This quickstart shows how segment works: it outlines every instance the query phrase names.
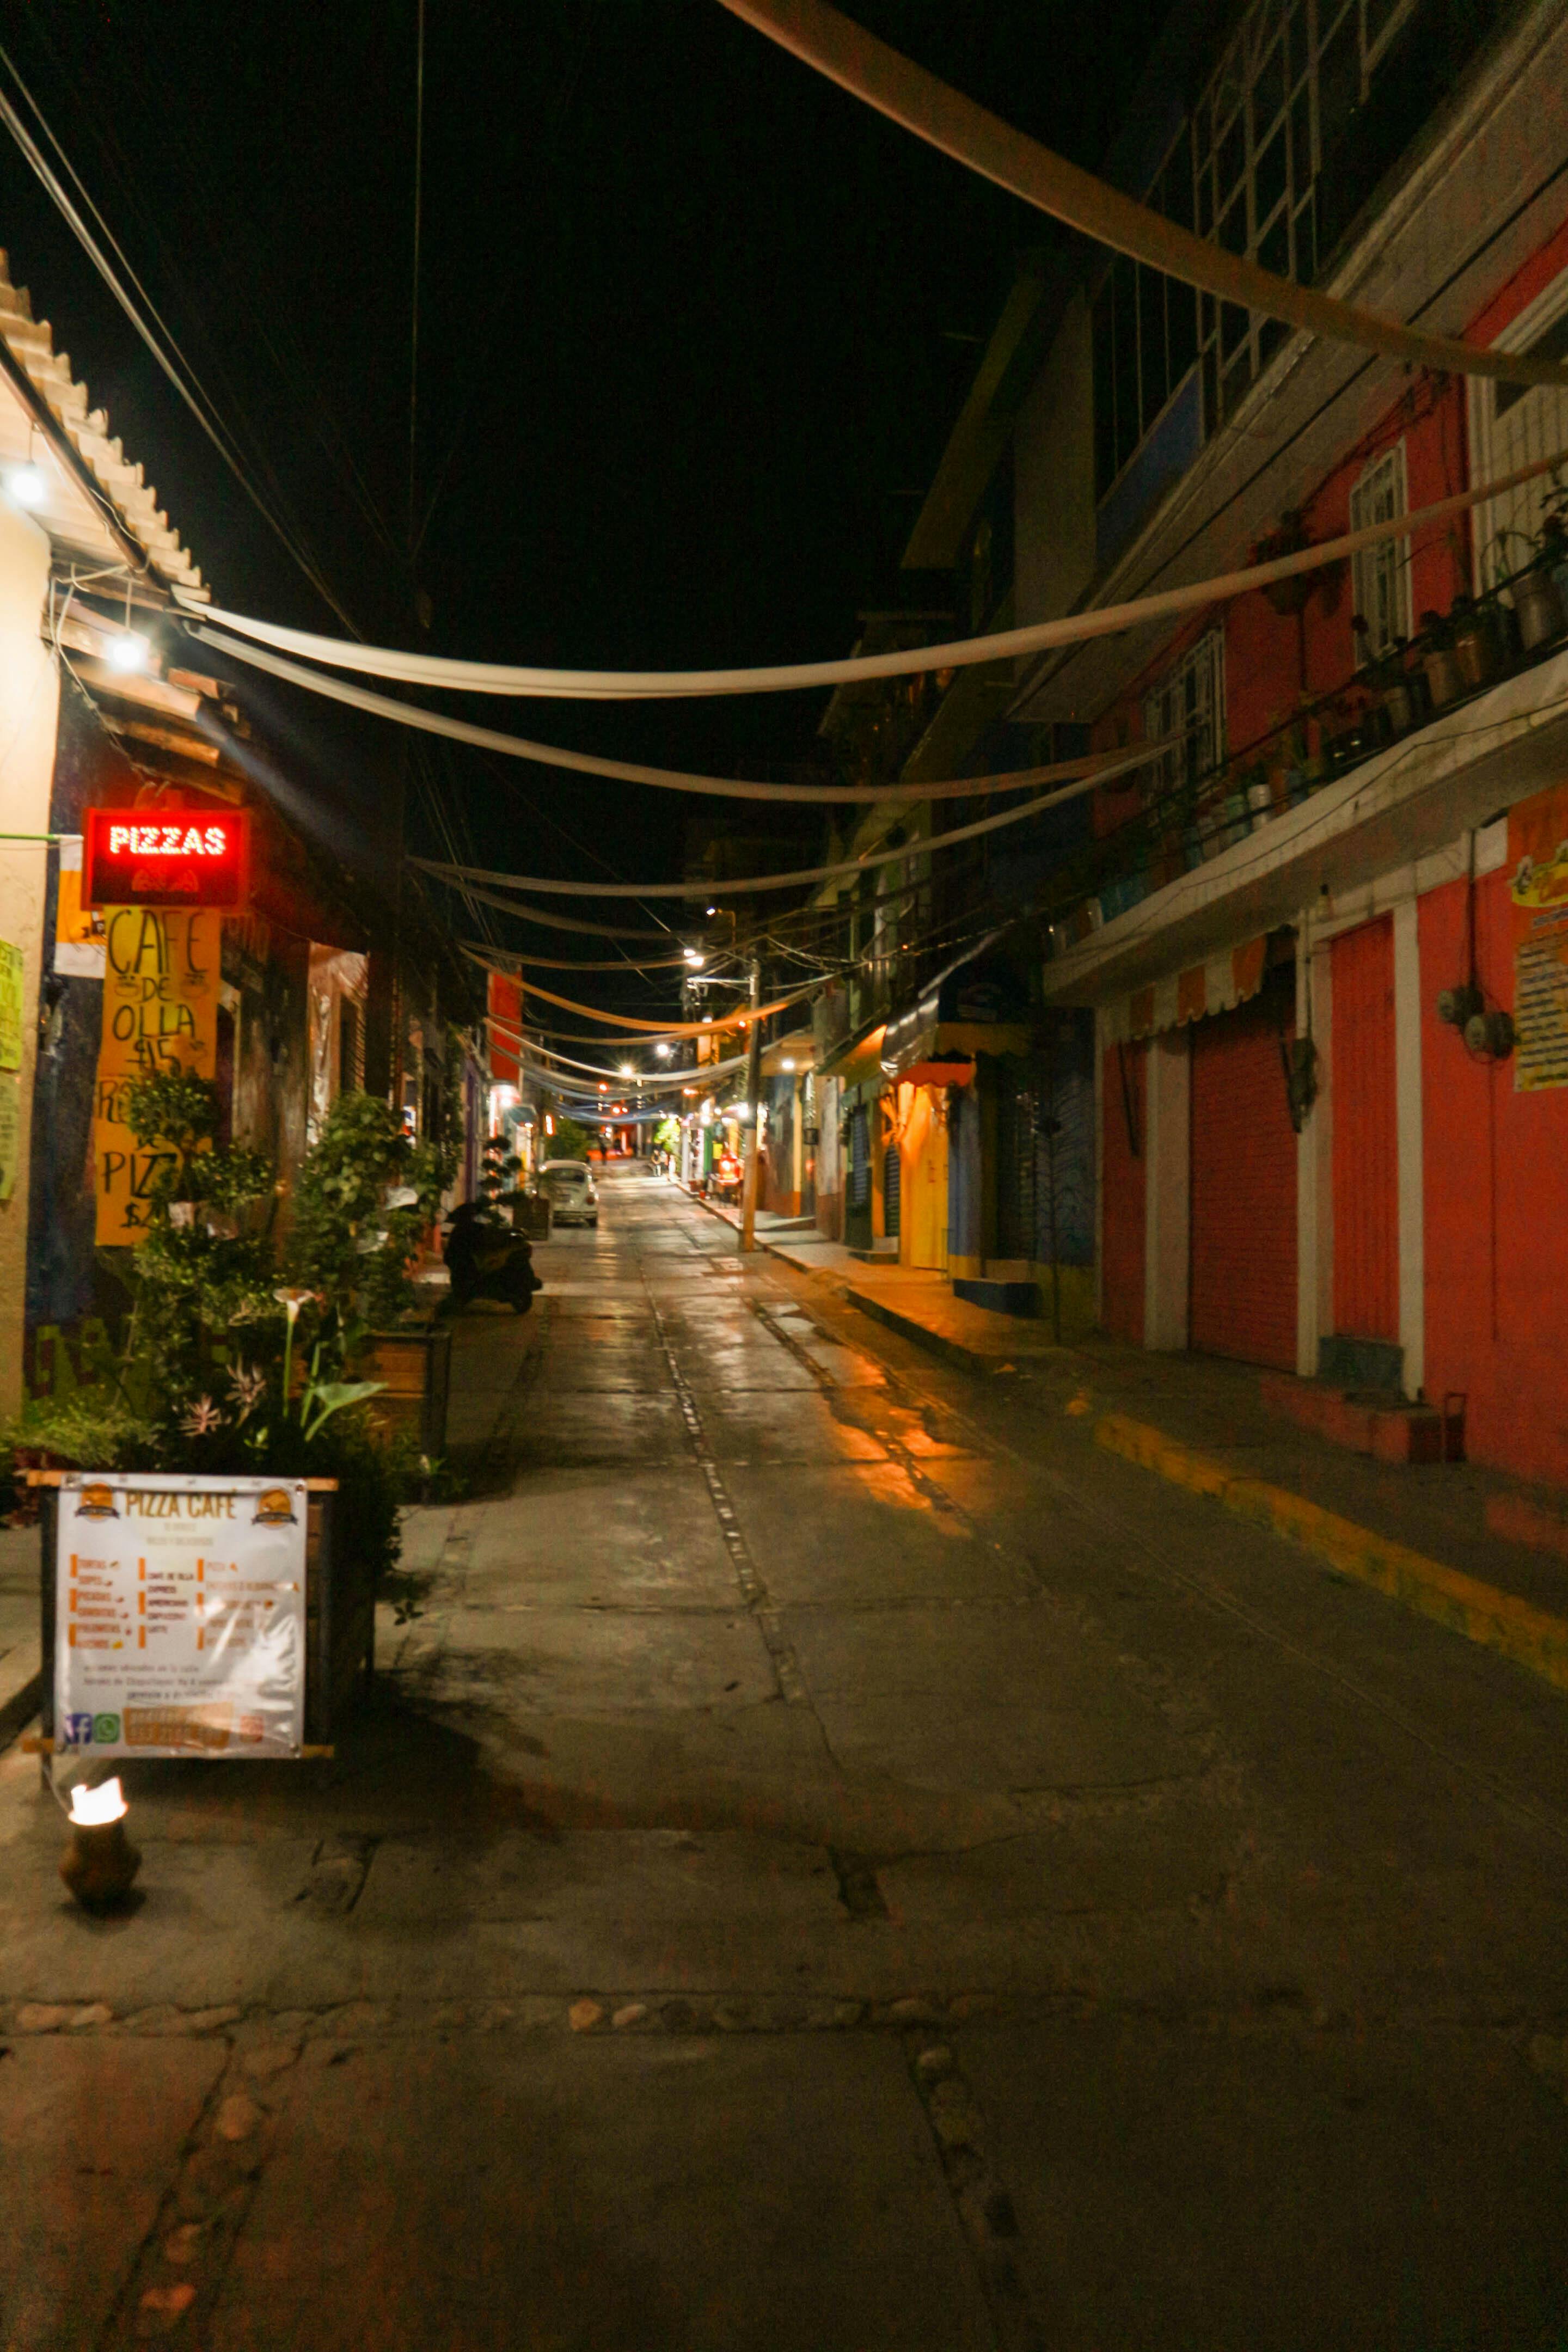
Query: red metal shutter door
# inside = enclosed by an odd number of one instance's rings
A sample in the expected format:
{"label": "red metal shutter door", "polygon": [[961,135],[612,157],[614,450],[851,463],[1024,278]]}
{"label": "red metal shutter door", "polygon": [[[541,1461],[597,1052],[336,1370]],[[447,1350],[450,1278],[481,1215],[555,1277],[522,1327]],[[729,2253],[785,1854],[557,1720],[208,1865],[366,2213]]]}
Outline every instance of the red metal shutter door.
{"label": "red metal shutter door", "polygon": [[1142,1042],[1107,1049],[1102,1075],[1102,1318],[1105,1332],[1116,1339],[1142,1346],[1144,1335],[1146,1213],[1143,1144],[1146,1047]]}
{"label": "red metal shutter door", "polygon": [[1334,1314],[1336,1333],[1393,1341],[1399,1338],[1397,1165],[1393,941],[1392,919],[1386,916],[1334,939],[1331,948]]}
{"label": "red metal shutter door", "polygon": [[1280,1050],[1279,995],[1271,989],[1249,1005],[1197,1022],[1192,1029],[1190,1345],[1196,1349],[1293,1371],[1297,1349],[1297,1140],[1289,1118]]}

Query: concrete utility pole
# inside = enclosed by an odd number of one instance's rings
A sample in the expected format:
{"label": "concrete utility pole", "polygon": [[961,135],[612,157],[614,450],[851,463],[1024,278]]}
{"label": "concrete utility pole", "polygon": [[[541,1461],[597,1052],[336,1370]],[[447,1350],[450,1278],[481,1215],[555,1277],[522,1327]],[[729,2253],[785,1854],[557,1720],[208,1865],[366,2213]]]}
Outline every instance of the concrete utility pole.
{"label": "concrete utility pole", "polygon": [[752,1013],[749,1032],[746,1084],[748,1112],[742,1192],[742,1251],[750,1252],[755,1249],[754,1233],[759,1169],[760,1088],[761,1036],[757,1011],[761,1003],[761,958],[752,956],[750,972],[750,1002]]}

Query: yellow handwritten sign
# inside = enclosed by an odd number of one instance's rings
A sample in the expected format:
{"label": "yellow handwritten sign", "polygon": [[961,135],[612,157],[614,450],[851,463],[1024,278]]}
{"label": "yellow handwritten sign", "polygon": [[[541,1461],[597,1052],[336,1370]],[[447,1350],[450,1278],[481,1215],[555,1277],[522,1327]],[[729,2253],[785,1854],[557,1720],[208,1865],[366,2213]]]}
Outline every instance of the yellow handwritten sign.
{"label": "yellow handwritten sign", "polygon": [[210,1077],[215,1075],[222,915],[212,909],[116,908],[105,910],[106,972],[95,1103],[94,1140],[97,1243],[102,1246],[138,1245],[146,1234],[149,1192],[162,1156],[156,1149],[139,1147],[125,1122],[125,1089],[133,1079],[180,1072]]}

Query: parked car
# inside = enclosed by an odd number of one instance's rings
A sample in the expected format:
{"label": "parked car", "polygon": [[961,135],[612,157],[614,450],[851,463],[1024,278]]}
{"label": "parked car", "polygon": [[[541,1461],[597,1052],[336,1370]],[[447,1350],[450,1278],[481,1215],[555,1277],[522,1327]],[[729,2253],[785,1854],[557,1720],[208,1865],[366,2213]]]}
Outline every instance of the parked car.
{"label": "parked car", "polygon": [[591,1171],[584,1161],[574,1160],[555,1160],[543,1162],[538,1172],[539,1186],[550,1201],[552,1223],[582,1223],[596,1227],[598,1216],[598,1194]]}

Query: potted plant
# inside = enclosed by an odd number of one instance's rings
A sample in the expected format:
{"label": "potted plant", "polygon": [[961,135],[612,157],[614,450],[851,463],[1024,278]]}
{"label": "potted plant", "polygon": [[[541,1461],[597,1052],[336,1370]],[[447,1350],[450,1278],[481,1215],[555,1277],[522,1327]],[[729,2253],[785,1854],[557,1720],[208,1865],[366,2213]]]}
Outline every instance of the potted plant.
{"label": "potted plant", "polygon": [[1476,690],[1491,681],[1503,667],[1504,653],[1495,599],[1478,601],[1462,591],[1453,598],[1449,616],[1453,656],[1466,690]]}
{"label": "potted plant", "polygon": [[313,1367],[331,1380],[373,1380],[377,1396],[373,1416],[389,1433],[406,1433],[430,1460],[444,1451],[451,1341],[449,1329],[420,1308],[409,1272],[438,1213],[456,1155],[452,1150],[410,1139],[389,1104],[363,1093],[346,1092],[335,1100],[297,1179],[284,1265],[289,1282],[307,1297],[302,1338]]}
{"label": "potted plant", "polygon": [[1523,652],[1552,643],[1568,632],[1568,613],[1559,579],[1568,568],[1568,530],[1560,513],[1551,510],[1543,518],[1533,559],[1514,583],[1514,607]]}
{"label": "potted plant", "polygon": [[270,1164],[259,1154],[217,1143],[218,1094],[210,1081],[174,1071],[134,1082],[126,1090],[126,1124],[155,1164],[146,1198],[146,1234],[124,1265],[134,1304],[111,1382],[29,1408],[25,1425],[62,1467],[86,1471],[330,1482],[332,1486],[332,1543],[321,1550],[323,1496],[310,1495],[310,1612],[322,1636],[311,1652],[317,1709],[342,1700],[371,1653],[376,1581],[395,1566],[399,1548],[398,1511],[410,1485],[402,1462],[368,1418],[377,1382],[342,1378],[320,1332],[330,1304],[317,1290],[279,1283],[277,1220],[281,1193]]}
{"label": "potted plant", "polygon": [[1455,654],[1452,624],[1433,608],[1421,613],[1422,667],[1433,711],[1447,708],[1466,691],[1466,684]]}

